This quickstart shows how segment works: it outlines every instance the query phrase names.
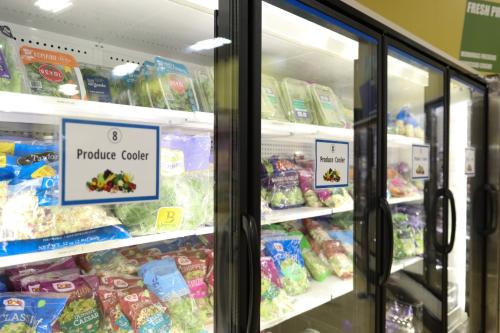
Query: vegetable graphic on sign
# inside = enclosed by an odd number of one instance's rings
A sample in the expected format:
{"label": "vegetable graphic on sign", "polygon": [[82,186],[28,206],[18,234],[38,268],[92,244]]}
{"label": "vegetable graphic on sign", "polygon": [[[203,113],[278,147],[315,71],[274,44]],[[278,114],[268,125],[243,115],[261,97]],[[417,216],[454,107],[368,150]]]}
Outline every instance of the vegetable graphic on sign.
{"label": "vegetable graphic on sign", "polygon": [[333,170],[332,168],[328,168],[330,169],[323,175],[323,179],[326,181],[333,182],[339,182],[341,178],[337,170]]}
{"label": "vegetable graphic on sign", "polygon": [[418,165],[416,169],[416,173],[420,175],[426,174],[425,173],[425,171],[423,166],[422,165]]}
{"label": "vegetable graphic on sign", "polygon": [[133,176],[123,171],[117,174],[114,173],[108,169],[101,173],[100,173],[90,181],[86,183],[87,188],[91,191],[96,191],[100,192],[104,191],[114,193],[118,192],[122,192],[127,193],[134,192],[137,186],[136,184],[132,182]]}

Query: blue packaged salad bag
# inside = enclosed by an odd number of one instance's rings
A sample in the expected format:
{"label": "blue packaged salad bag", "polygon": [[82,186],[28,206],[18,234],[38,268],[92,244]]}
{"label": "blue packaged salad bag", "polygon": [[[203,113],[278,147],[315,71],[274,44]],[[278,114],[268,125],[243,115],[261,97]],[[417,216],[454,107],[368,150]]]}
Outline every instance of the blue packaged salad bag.
{"label": "blue packaged salad bag", "polygon": [[285,290],[289,295],[298,295],[304,293],[309,287],[309,283],[308,276],[301,251],[300,244],[300,238],[293,236],[286,236],[267,239],[264,245],[265,255],[272,257],[274,263],[278,271]]}
{"label": "blue packaged salad bag", "polygon": [[17,332],[52,333],[52,325],[57,319],[62,312],[66,304],[67,296],[63,294],[58,294],[46,293],[40,294],[6,293],[0,294],[0,332]]}

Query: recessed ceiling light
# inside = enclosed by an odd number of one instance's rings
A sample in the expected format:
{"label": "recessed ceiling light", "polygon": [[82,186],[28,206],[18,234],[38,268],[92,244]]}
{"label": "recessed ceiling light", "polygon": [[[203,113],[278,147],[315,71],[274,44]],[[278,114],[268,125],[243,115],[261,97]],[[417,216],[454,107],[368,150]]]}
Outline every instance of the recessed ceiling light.
{"label": "recessed ceiling light", "polygon": [[57,13],[72,6],[73,4],[71,0],[37,0],[34,4],[35,6],[44,11],[47,11],[53,13]]}
{"label": "recessed ceiling light", "polygon": [[190,46],[189,49],[193,51],[199,51],[213,49],[231,43],[231,41],[225,38],[219,37],[215,38],[200,41]]}

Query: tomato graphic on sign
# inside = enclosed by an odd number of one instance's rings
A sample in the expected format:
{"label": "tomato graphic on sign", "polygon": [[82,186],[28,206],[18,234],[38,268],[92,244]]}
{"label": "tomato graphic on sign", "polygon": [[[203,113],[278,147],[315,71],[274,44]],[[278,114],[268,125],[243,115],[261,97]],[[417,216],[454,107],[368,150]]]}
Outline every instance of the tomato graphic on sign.
{"label": "tomato graphic on sign", "polygon": [[173,76],[169,78],[169,84],[172,90],[178,94],[184,94],[186,90],[185,88],[184,81],[176,76],[174,74]]}

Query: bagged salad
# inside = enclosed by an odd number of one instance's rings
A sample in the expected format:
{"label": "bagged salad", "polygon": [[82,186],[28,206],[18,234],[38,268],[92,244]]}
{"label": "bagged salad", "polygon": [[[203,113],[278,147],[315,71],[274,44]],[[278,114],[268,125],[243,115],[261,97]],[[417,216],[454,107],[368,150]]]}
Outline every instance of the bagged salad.
{"label": "bagged salad", "polygon": [[111,70],[107,68],[82,63],[80,68],[85,86],[88,101],[104,102],[108,103],[112,101],[110,83],[111,74]]}
{"label": "bagged salad", "polygon": [[340,101],[331,88],[317,84],[311,84],[310,88],[313,100],[316,108],[316,112],[317,120],[318,124],[325,126],[342,127],[342,128],[346,126],[346,121],[343,114],[343,106]]}
{"label": "bagged salad", "polygon": [[264,240],[265,255],[271,257],[279,273],[282,284],[284,289],[288,295],[298,295],[306,292],[309,287],[309,282],[307,272],[300,248],[300,239],[295,236],[278,236],[276,237],[270,237]]}
{"label": "bagged salad", "polygon": [[305,219],[304,224],[311,238],[317,243],[328,262],[332,271],[340,278],[344,279],[352,277],[353,271],[353,262],[346,254],[346,252],[341,243],[337,240],[332,239],[326,230],[319,222],[309,219]]}
{"label": "bagged salad", "polygon": [[162,260],[152,261],[142,266],[139,273],[148,289],[156,295],[167,307],[172,320],[173,328],[185,333],[199,333],[206,332],[204,325],[206,319],[199,310],[193,298],[191,297],[189,288],[181,273],[178,271],[174,258],[167,258]]}
{"label": "bagged salad", "polygon": [[137,78],[134,83],[134,87],[133,88],[135,92],[134,94],[136,98],[135,99],[135,106],[151,107],[152,103],[148,91],[147,84],[151,71],[149,67],[151,63],[146,61],[138,70]]}
{"label": "bagged salad", "polygon": [[282,121],[287,121],[288,117],[285,111],[279,85],[276,79],[268,75],[262,74],[261,79],[261,100],[262,118],[266,119]]}
{"label": "bagged salad", "polygon": [[[58,293],[62,293],[69,296],[67,303],[54,328],[54,331],[68,333],[85,333],[100,332],[102,316],[97,301],[97,291],[99,283],[99,277],[83,275],[75,278],[55,280],[53,281],[33,282],[33,284],[39,284],[38,288],[41,292]],[[31,283],[26,286],[30,288]]]}
{"label": "bagged salad", "polygon": [[85,99],[86,95],[84,86],[78,63],[72,55],[58,52],[34,48],[27,46],[22,46],[19,51],[21,60],[24,65],[27,81],[32,94],[77,99]]}
{"label": "bagged salad", "polygon": [[5,333],[17,332],[22,333],[53,333],[52,326],[63,310],[67,299],[67,295],[48,293],[35,293],[31,294],[21,293],[2,293],[0,296],[0,332]]}
{"label": "bagged salad", "polygon": [[305,201],[299,186],[299,173],[296,164],[290,159],[275,157],[271,157],[270,159],[262,161],[261,180],[262,186],[267,192],[267,201],[272,209],[279,209],[295,207],[303,205]]}
{"label": "bagged salad", "polygon": [[199,100],[201,104],[203,111],[213,113],[214,111],[214,76],[213,67],[202,67],[204,68],[195,69],[194,72]]}
{"label": "bagged salad", "polygon": [[[162,147],[161,151],[162,165],[160,191],[160,200],[156,202],[121,205],[115,206],[115,214],[135,235],[169,231],[183,229],[194,229],[200,225],[213,223],[213,197],[214,187],[213,172],[210,167],[209,161],[211,146],[211,139],[209,135],[187,135],[169,134],[162,139]],[[182,209],[182,220],[177,223],[157,223],[158,209],[164,207],[177,207]]]}
{"label": "bagged salad", "polygon": [[97,293],[99,301],[102,311],[104,319],[104,329],[108,332],[128,333],[132,333],[133,331],[131,324],[127,317],[124,314],[119,304],[118,293],[116,290],[107,287],[99,286]]}
{"label": "bagged salad", "polygon": [[155,57],[155,63],[157,76],[161,86],[166,104],[169,110],[190,111],[200,111],[198,100],[195,91],[192,77],[185,65],[160,57]]}
{"label": "bagged salad", "polygon": [[1,26],[0,29],[0,91],[19,92],[25,92],[25,87],[24,78],[18,56],[18,47],[10,28],[7,26]]}
{"label": "bagged salad", "polygon": [[291,121],[299,123],[316,124],[316,116],[314,110],[313,104],[309,89],[309,86],[307,82],[289,78],[284,78],[281,84],[285,102],[284,104]]}
{"label": "bagged salad", "polygon": [[286,294],[283,288],[279,275],[272,258],[268,257],[261,257],[260,263],[261,263],[260,269],[261,273],[261,300],[260,311],[262,320],[269,320],[280,317],[292,310],[292,301]]}
{"label": "bagged salad", "polygon": [[133,287],[118,291],[118,300],[121,310],[128,320],[132,328],[134,333],[142,333],[146,332],[151,333],[167,333],[172,332],[172,324],[171,319],[167,312],[166,308],[154,293],[142,287]]}

